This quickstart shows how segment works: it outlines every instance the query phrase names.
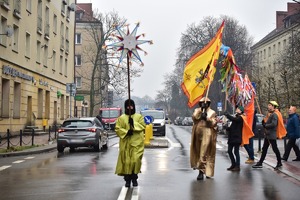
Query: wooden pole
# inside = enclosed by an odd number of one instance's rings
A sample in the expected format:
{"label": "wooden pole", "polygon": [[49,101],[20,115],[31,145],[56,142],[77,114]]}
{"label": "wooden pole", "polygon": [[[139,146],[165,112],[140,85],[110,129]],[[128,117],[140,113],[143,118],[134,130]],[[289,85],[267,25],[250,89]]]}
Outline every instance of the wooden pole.
{"label": "wooden pole", "polygon": [[130,99],[131,101],[130,97],[131,99],[130,92],[130,69],[129,64],[130,66],[129,59],[129,51],[127,54],[127,69],[128,83],[128,92],[129,106],[129,119],[131,116],[131,104]]}

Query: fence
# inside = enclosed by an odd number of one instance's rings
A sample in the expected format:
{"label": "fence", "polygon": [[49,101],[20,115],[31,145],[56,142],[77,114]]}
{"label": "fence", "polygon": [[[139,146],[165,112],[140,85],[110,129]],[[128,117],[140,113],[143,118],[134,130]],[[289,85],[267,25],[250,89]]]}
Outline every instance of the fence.
{"label": "fence", "polygon": [[[25,146],[32,146],[41,144],[41,141],[37,141],[36,143],[35,139],[39,138],[42,134],[44,141],[45,139],[45,133],[41,134],[36,134],[34,129],[33,128],[31,134],[24,134],[22,129],[21,131],[20,129],[20,134],[18,135],[13,135],[11,134],[9,129],[8,128],[5,137],[1,137],[1,134],[0,137],[0,149],[2,149],[6,147],[6,149],[8,149],[12,147]],[[54,125],[56,126],[49,126],[47,136],[48,134],[48,142],[49,142],[56,139],[57,135],[58,126]]]}

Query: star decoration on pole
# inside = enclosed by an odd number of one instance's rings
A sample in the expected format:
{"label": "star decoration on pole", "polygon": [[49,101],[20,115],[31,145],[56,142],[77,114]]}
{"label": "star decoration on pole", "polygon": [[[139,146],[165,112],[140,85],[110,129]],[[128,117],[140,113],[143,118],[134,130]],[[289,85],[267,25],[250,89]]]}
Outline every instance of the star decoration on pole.
{"label": "star decoration on pole", "polygon": [[145,37],[145,34],[137,35],[137,30],[140,24],[141,23],[137,23],[136,26],[132,32],[130,34],[129,25],[127,25],[126,24],[127,28],[126,34],[121,28],[122,27],[117,26],[116,29],[119,35],[112,34],[112,36],[116,37],[118,40],[118,42],[111,44],[107,45],[117,49],[117,51],[122,51],[119,59],[119,63],[121,63],[126,56],[126,55],[130,58],[128,59],[136,58],[141,65],[142,66],[144,65],[138,52],[138,50],[144,52],[145,56],[148,53],[138,46],[145,43],[153,44],[154,43],[150,40],[138,40],[141,36]]}

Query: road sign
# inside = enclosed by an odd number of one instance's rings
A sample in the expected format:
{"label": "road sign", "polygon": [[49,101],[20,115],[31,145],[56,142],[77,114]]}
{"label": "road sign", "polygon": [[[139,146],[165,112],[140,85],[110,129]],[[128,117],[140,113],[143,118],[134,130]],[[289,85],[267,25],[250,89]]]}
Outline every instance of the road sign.
{"label": "road sign", "polygon": [[68,94],[69,92],[71,96],[75,96],[76,92],[76,84],[74,83],[67,83],[66,86],[66,91]]}
{"label": "road sign", "polygon": [[147,125],[153,122],[154,120],[155,119],[151,116],[146,116],[145,115],[144,120]]}
{"label": "road sign", "polygon": [[78,95],[76,95],[75,98],[76,101],[84,101],[84,96]]}
{"label": "road sign", "polygon": [[222,102],[217,102],[217,110],[221,112],[222,110]]}

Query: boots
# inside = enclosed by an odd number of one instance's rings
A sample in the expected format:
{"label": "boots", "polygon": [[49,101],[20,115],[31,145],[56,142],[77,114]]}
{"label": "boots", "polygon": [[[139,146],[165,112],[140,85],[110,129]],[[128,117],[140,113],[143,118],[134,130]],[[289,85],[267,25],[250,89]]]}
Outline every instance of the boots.
{"label": "boots", "polygon": [[204,178],[203,172],[200,170],[199,169],[199,173],[197,177],[197,180],[203,180]]}
{"label": "boots", "polygon": [[138,185],[137,178],[138,180],[138,175],[137,174],[133,174],[131,175],[133,187],[137,187]]}
{"label": "boots", "polygon": [[130,187],[131,181],[131,175],[124,175],[125,185],[125,187]]}

